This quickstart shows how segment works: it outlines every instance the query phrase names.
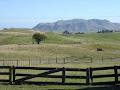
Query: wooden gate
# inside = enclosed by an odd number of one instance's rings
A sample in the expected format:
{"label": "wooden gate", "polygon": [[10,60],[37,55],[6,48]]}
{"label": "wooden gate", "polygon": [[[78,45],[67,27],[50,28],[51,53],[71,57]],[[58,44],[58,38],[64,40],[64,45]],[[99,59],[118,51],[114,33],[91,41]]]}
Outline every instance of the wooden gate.
{"label": "wooden gate", "polygon": [[[65,67],[61,68],[56,68],[40,67],[14,67],[13,70],[13,84],[36,84],[38,85],[43,84],[62,85],[84,85],[89,84],[89,77],[86,76],[87,75],[89,74],[89,70],[87,73],[86,72],[87,69],[71,68],[63,68]],[[40,73],[35,74],[31,74],[17,73],[17,70],[22,70],[20,71],[25,70],[33,70],[33,72],[36,71]],[[85,83],[80,83],[80,82],[78,83],[74,82],[76,83],[66,82],[66,79],[79,79],[79,80],[81,79],[85,79]],[[73,72],[83,72],[87,74],[85,74],[85,76],[81,76],[82,75],[76,76],[78,75],[72,76],[73,75],[68,75],[65,73],[70,71]],[[38,81],[28,81],[35,78],[38,78],[39,77],[48,79],[51,78],[51,81],[50,79],[47,83],[47,81],[43,82],[40,78]],[[56,81],[53,81],[52,79],[55,79],[53,80],[58,79],[60,80]],[[19,79],[16,77],[20,77]],[[58,73],[60,74],[57,74]]]}

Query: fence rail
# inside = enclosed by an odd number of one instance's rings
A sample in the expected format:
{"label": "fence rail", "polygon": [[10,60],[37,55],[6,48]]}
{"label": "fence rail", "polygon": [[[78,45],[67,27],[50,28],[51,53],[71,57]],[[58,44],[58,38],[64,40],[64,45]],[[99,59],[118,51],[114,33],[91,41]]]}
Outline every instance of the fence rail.
{"label": "fence rail", "polygon": [[[105,67],[91,68],[82,69],[80,68],[61,68],[45,67],[28,67],[12,66],[0,66],[0,75],[1,76],[7,75],[9,77],[8,79],[4,79],[4,76],[1,80],[0,78],[0,82],[4,83],[5,82],[9,84],[39,84],[52,85],[50,84],[55,85],[105,85],[109,84],[110,86],[110,84],[115,85],[120,83],[119,79],[120,75],[120,73],[118,71],[120,70],[120,66]],[[53,78],[57,79],[61,79],[62,80],[58,82],[56,81],[50,81],[52,80],[46,81],[42,81],[42,79],[40,79],[37,81],[31,81],[33,80],[30,80],[36,78],[44,78],[49,79],[47,78],[55,79]],[[108,81],[100,82],[102,81],[97,82],[96,83],[94,79],[99,78],[104,78],[104,79],[108,78],[111,77],[115,79],[112,81]],[[107,70],[111,70],[115,71],[111,74],[102,74],[94,75],[94,72],[98,71],[102,72]],[[67,79],[72,79],[79,80],[84,79],[85,81],[84,83],[79,81],[80,82],[67,82],[66,83]],[[84,71],[85,75],[79,74],[80,75],[76,74],[78,75],[65,74],[68,72],[73,72],[71,73],[75,72],[73,73],[79,72],[83,73]],[[23,72],[25,73],[21,72],[23,70],[28,70],[32,73]],[[2,72],[1,70],[2,70],[5,69],[9,71],[7,72]],[[37,74],[33,72],[36,71],[37,71]],[[21,70],[20,71],[20,72],[17,71]],[[60,74],[55,74],[58,73]],[[42,71],[44,72],[41,72]],[[17,78],[18,77],[20,78]]]}

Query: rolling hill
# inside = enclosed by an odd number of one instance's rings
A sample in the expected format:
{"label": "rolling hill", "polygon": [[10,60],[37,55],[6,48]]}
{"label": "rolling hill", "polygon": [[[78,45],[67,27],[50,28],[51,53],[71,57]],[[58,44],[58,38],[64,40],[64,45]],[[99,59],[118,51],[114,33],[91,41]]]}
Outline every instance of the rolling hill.
{"label": "rolling hill", "polygon": [[[48,59],[52,61],[53,61],[56,59],[56,55],[59,61],[65,59],[63,58],[67,58],[69,60],[80,60],[85,61],[91,58],[92,56],[93,60],[101,60],[102,57],[108,60],[110,58],[120,59],[120,34],[119,32],[107,33],[94,33],[76,34],[64,35],[60,33],[46,32],[45,34],[47,37],[48,38],[39,45],[35,44],[32,43],[32,36],[35,31],[23,29],[11,29],[9,30],[1,30],[0,33],[0,59],[3,60],[3,59],[6,60],[30,60],[28,59],[35,60],[44,60],[46,63]],[[99,52],[98,51],[97,53],[96,48],[101,48],[105,51]],[[86,58],[87,57],[89,58]]]}

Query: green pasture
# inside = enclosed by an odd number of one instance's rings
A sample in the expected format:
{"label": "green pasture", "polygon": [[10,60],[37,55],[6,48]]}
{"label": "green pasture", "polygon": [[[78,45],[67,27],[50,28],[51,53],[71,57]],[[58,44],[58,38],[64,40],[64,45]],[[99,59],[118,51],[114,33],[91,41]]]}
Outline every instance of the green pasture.
{"label": "green pasture", "polygon": [[[50,32],[46,33],[42,32],[39,33],[44,33],[47,37],[48,38],[39,45],[35,44],[33,44],[32,35],[32,34],[36,32],[36,31],[31,30],[17,29],[9,29],[11,30],[6,30],[0,31],[0,59],[5,61],[10,60],[12,61],[14,60],[18,60],[20,66],[28,66],[28,62],[25,61],[28,60],[32,60],[32,62],[31,66],[36,66],[43,67],[47,66],[48,67],[60,67],[79,68],[96,67],[109,66],[120,65],[120,33],[103,33],[105,34],[92,33],[80,34],[74,35],[76,34],[68,35],[64,35],[60,33],[56,33]],[[92,90],[96,90],[96,86],[91,89],[83,86],[34,86],[25,85],[21,86],[9,86],[0,85],[0,90],[34,90],[32,89],[38,90],[49,89],[47,88],[56,89],[63,89],[63,88],[67,90],[72,89],[79,89]],[[65,60],[70,61],[71,63],[66,63],[56,64],[54,63],[56,59],[60,62],[62,62],[65,58]],[[97,72],[93,74],[103,74],[113,73],[113,71],[105,71],[103,72]],[[75,80],[67,80],[67,82],[85,82],[82,80],[83,81]],[[108,80],[112,80],[115,78],[110,78],[106,79],[102,78],[104,79],[95,80],[98,81]],[[104,50],[100,52],[95,50],[98,48],[102,48]],[[91,60],[92,57],[92,63],[80,63],[84,61],[86,62]],[[39,63],[38,60],[42,60],[44,64]],[[69,73],[68,74],[72,75],[71,74],[75,75],[76,73],[67,72]],[[4,76],[0,76],[0,78],[9,78],[5,76]],[[30,71],[19,71],[22,72],[26,72],[30,73]],[[53,79],[49,79],[52,80],[60,81],[61,80]],[[72,63],[72,62],[76,62],[77,61],[81,61],[78,63]],[[103,59],[103,62],[98,62],[98,61]],[[9,63],[5,62],[5,65],[9,65]],[[48,64],[44,62],[48,62],[49,61],[51,62]],[[1,61],[0,61],[0,65],[3,65]],[[103,90],[107,90],[106,86]],[[13,65],[17,63],[13,62]],[[43,80],[45,79],[41,79],[39,80]],[[81,74],[82,73],[77,73],[79,74]],[[34,72],[37,73],[39,72]]]}
{"label": "green pasture", "polygon": [[[51,62],[57,58],[58,58],[59,61],[65,59],[71,60],[72,61],[77,60],[86,61],[91,58],[92,58],[95,63],[97,60],[106,59],[113,59],[113,61],[117,59],[120,59],[120,33],[103,33],[105,34],[90,33],[75,35],[76,34],[68,35],[63,35],[60,33],[55,33],[49,32],[44,34],[47,36],[47,39],[40,44],[41,45],[33,44],[32,35],[36,31],[29,30],[13,29],[9,29],[11,30],[6,30],[0,31],[0,60],[29,60],[29,59],[33,60],[37,60],[41,59],[45,61],[46,60],[51,60]],[[102,48],[104,51],[99,52],[95,50],[97,49],[95,48]],[[43,33],[42,31],[41,33]]]}

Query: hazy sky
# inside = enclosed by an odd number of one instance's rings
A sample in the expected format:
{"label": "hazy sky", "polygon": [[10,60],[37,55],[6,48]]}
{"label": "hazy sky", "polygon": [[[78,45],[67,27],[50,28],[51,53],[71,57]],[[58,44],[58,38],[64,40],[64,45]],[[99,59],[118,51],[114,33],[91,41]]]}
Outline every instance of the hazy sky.
{"label": "hazy sky", "polygon": [[32,27],[38,23],[41,22],[55,22],[53,21],[64,19],[62,20],[71,19],[91,19],[95,18],[102,19],[107,19],[114,22],[120,22],[120,0],[0,0],[0,28],[9,27],[28,27],[28,28]]}

